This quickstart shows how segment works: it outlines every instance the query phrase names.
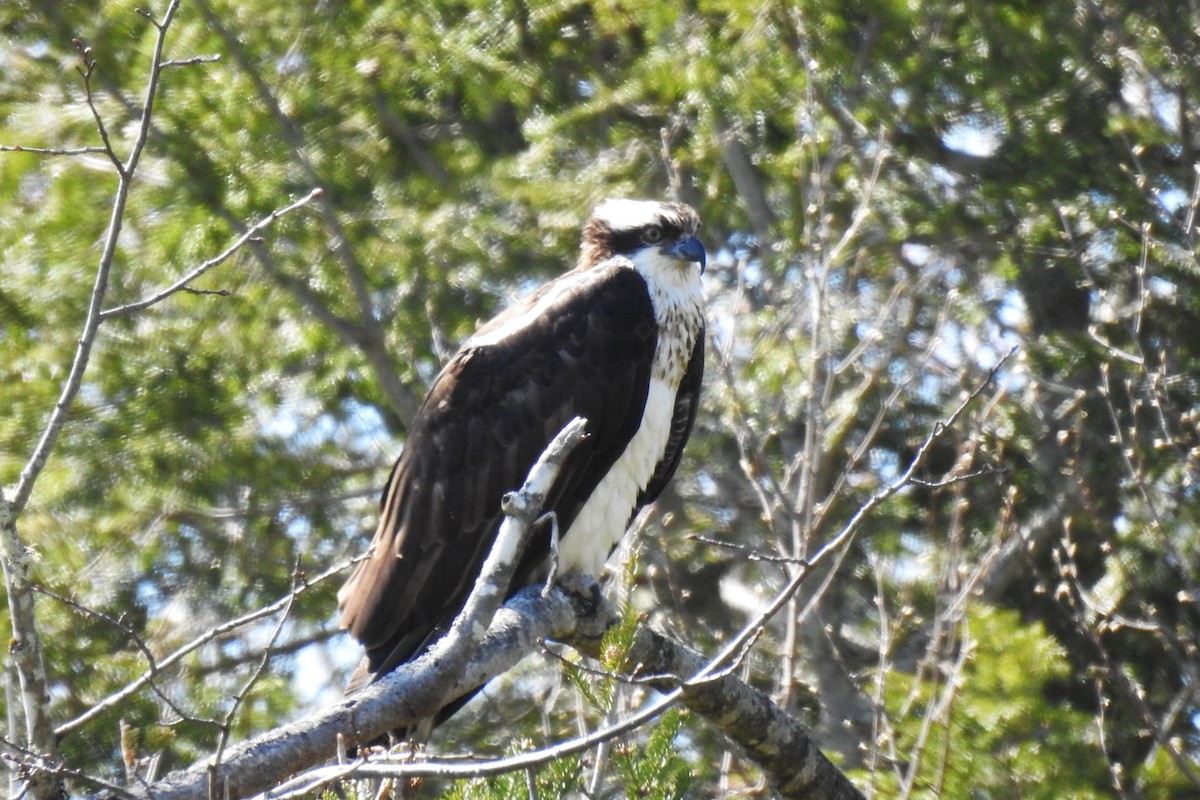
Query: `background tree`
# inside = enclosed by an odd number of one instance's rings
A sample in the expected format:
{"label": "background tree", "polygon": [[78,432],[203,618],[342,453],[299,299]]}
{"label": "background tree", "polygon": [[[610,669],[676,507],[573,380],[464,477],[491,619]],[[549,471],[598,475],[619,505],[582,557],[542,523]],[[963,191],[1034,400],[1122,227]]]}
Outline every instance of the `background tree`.
{"label": "background tree", "polygon": [[[186,292],[104,322],[62,431],[19,517],[19,537],[37,553],[31,575],[61,762],[108,781],[124,778],[121,749],[184,766],[231,736],[263,730],[335,695],[354,652],[332,628],[336,578],[316,583],[278,613],[221,633],[111,708],[82,717],[183,643],[291,593],[297,570],[313,576],[362,550],[378,490],[428,380],[479,319],[573,260],[582,216],[603,196],[674,194],[699,208],[711,252],[707,398],[679,478],[637,529],[628,604],[710,653],[830,541],[837,544],[752,648],[742,675],[815,725],[817,742],[868,790],[882,796],[1182,796],[1200,793],[1197,759],[1197,318],[1197,10],[1183,3],[713,2],[682,9],[633,3],[397,2],[304,6],[183,0],[166,36],[166,59],[220,56],[166,69],[113,256],[106,309],[151,297],[276,211],[321,189],[304,211],[281,217]],[[60,394],[80,338],[120,176],[101,150],[76,154],[0,153],[0,370],[0,485],[17,485]],[[138,141],[148,66],[160,30],[130,5],[16,1],[0,6],[0,144],[70,150],[103,146],[78,66],[115,152],[127,156]],[[650,773],[665,796],[746,794],[761,776],[706,725],[688,714],[541,773],[545,791],[635,792]],[[645,687],[615,686],[541,660],[488,692],[433,743],[448,751],[502,752],[515,738],[534,748],[639,706]],[[928,435],[1016,344],[997,381],[923,457],[919,481],[874,509],[852,537],[837,537],[861,506],[904,471]],[[18,651],[8,672],[9,754],[27,743],[16,678]],[[637,760],[633,744],[649,742],[659,762]]]}

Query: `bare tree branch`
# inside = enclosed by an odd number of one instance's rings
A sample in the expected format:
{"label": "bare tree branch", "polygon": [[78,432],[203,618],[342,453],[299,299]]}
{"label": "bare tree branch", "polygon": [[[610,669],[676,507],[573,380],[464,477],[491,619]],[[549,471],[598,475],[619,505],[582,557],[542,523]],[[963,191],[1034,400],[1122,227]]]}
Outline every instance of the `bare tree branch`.
{"label": "bare tree branch", "polygon": [[180,291],[189,289],[189,284],[209,270],[223,263],[247,243],[281,217],[308,204],[323,194],[320,188],[313,190],[298,200],[273,212],[245,230],[232,244],[219,254],[203,262],[174,283],[153,295],[142,300],[104,310],[100,314],[100,321],[145,309]]}
{"label": "bare tree branch", "polygon": [[93,57],[93,50],[78,38],[71,41],[80,55],[82,66],[77,68],[84,81],[86,103],[91,113],[103,145],[102,150],[122,178],[127,178],[128,174],[113,146],[105,123],[95,104],[95,98],[91,85],[91,80],[97,63]]}
{"label": "bare tree branch", "polygon": [[132,179],[145,145],[158,86],[159,72],[166,32],[178,7],[179,0],[172,0],[163,16],[155,46],[138,135],[127,159],[123,164],[117,159],[120,175],[87,314],[74,361],[59,398],[34,451],[20,475],[12,502],[15,513],[19,514],[27,503],[33,487],[65,423],[67,414],[80,386],[102,318],[102,306],[132,184]]}
{"label": "bare tree branch", "polygon": [[[161,672],[156,665],[154,656],[148,645],[128,626],[121,621],[104,612],[93,609],[39,586],[35,586],[34,590],[68,607],[77,613],[99,619],[121,631],[145,657],[151,666],[147,674],[157,675]],[[179,706],[169,694],[161,689],[154,680],[149,680],[148,685],[158,699],[162,703],[181,719],[202,724],[218,725],[214,720],[197,718]],[[58,736],[61,726],[55,732]]]}
{"label": "bare tree branch", "polygon": [[[71,369],[39,440],[20,475],[12,501],[0,495],[0,564],[3,568],[12,624],[12,654],[21,687],[28,745],[42,757],[52,759],[58,750],[49,710],[49,698],[41,645],[36,626],[33,596],[30,587],[31,555],[18,536],[16,521],[31,496],[33,487],[66,423],[67,415],[79,390],[101,322],[101,311],[133,178],[146,142],[157,92],[166,34],[180,2],[171,0],[158,27],[138,132],[127,159],[123,164],[112,149],[103,121],[95,107],[90,89],[90,78],[95,66],[90,49],[79,45],[88,105],[92,110],[105,147],[120,175],[85,321]],[[27,788],[36,800],[58,796],[62,794],[61,779],[41,769],[33,771]]]}
{"label": "bare tree branch", "polygon": [[210,797],[215,797],[212,788],[218,785],[216,778],[222,758],[232,733],[232,723],[254,685],[264,675],[271,658],[271,649],[279,637],[292,608],[296,595],[296,580],[300,576],[298,560],[293,569],[293,585],[288,597],[288,602],[278,620],[255,669],[243,685],[233,697],[231,705],[219,725],[220,733],[217,748],[210,765]]}
{"label": "bare tree branch", "polygon": [[70,156],[92,154],[103,154],[108,152],[107,148],[100,146],[89,146],[74,148],[51,148],[31,147],[20,145],[0,145],[0,152],[21,152],[35,154],[57,156]]}
{"label": "bare tree branch", "polygon": [[177,59],[165,61],[160,65],[160,69],[164,69],[178,67],[219,62],[220,58],[219,54],[204,56],[195,56],[183,59]]}
{"label": "bare tree branch", "polygon": [[[764,693],[748,685],[727,669],[713,675],[704,656],[671,639],[644,627],[638,634],[624,661],[636,674],[654,675],[650,684],[663,691],[680,690],[680,700],[688,708],[698,713],[728,736],[765,774],[773,790],[784,798],[805,798],[809,800],[838,800],[864,797],[850,781],[824,756],[812,741],[808,730],[800,721],[787,714]],[[699,678],[671,677],[690,675],[704,676]]]}
{"label": "bare tree branch", "polygon": [[[20,692],[20,707],[24,715],[25,727],[24,738],[36,756],[22,760],[22,765],[33,768],[44,759],[53,759],[57,749],[51,725],[45,668],[36,625],[33,595],[29,587],[34,555],[21,541],[16,528],[18,509],[0,491],[0,564],[3,568],[12,630],[9,653],[17,674]],[[56,797],[61,791],[54,777],[40,770],[26,772],[28,776],[27,790],[36,798]],[[17,736],[15,729],[10,735]]]}
{"label": "bare tree branch", "polygon": [[270,616],[287,607],[301,594],[332,576],[341,573],[355,563],[355,559],[337,565],[310,579],[302,580],[292,592],[269,605],[223,623],[206,631],[180,647],[166,657],[156,662],[151,658],[148,648],[141,648],[150,662],[148,669],[137,679],[122,689],[105,698],[76,718],[60,725],[55,730],[55,734],[60,738],[74,731],[115,706],[153,682],[156,676],[198,648],[238,628],[262,618]]}

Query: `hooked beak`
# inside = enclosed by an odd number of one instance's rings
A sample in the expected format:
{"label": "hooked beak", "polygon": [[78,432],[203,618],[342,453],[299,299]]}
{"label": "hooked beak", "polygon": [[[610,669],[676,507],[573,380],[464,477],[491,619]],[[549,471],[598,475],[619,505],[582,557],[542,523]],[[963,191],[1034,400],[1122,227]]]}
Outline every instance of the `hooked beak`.
{"label": "hooked beak", "polygon": [[673,244],[663,249],[663,253],[685,262],[699,262],[702,274],[706,265],[706,252],[703,245],[697,237],[688,235],[681,238]]}

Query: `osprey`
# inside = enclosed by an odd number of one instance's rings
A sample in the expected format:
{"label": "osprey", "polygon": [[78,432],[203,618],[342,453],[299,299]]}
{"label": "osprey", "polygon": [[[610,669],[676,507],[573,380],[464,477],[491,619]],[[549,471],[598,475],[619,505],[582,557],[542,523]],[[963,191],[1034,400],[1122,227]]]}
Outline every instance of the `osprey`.
{"label": "osprey", "polygon": [[[341,624],[365,647],[365,656],[346,690],[349,694],[424,652],[449,626],[471,591],[502,521],[501,496],[519,487],[551,439],[575,416],[586,417],[588,437],[571,453],[549,493],[543,510],[555,512],[561,534],[558,574],[576,571],[597,577],[637,511],[658,496],[675,471],[696,414],[703,370],[704,335],[701,284],[706,252],[696,236],[699,220],[694,210],[684,204],[619,199],[603,202],[584,226],[579,264],[479,328],[440,372],[411,425],[407,441],[382,493],[379,522],[368,554],[338,594]],[[508,594],[533,582],[546,565],[550,552],[550,528],[544,524],[533,532]]]}

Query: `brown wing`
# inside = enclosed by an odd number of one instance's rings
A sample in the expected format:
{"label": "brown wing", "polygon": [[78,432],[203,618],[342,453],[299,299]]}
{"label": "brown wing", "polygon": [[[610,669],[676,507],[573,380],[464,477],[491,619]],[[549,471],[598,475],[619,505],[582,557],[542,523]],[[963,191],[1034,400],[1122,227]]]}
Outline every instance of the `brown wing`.
{"label": "brown wing", "polygon": [[[645,280],[621,258],[591,269],[568,273],[484,327],[458,352],[436,379],[411,428],[407,442],[385,488],[371,556],[361,563],[338,595],[342,623],[366,648],[367,671],[354,681],[359,686],[413,658],[441,633],[463,605],[496,534],[503,494],[519,487],[536,459],[565,424],[576,415],[587,417],[589,437],[571,454],[549,496],[546,508],[557,512],[561,530],[567,530],[585,500],[619,456],[639,426],[647,395],[657,330]],[[548,553],[548,535],[531,542],[522,564],[541,562]]]}

